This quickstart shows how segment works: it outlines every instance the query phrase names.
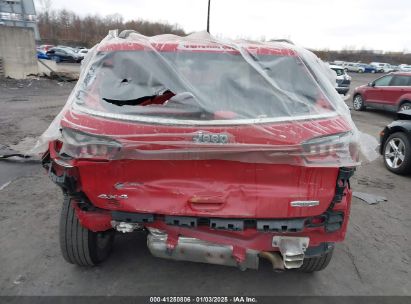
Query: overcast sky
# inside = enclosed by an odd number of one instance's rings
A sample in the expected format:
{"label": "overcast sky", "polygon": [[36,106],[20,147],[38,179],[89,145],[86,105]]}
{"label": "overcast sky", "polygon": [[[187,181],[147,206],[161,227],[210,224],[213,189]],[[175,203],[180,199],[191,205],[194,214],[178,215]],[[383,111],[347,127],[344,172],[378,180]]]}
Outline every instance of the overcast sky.
{"label": "overcast sky", "polygon": [[[401,51],[406,50],[411,51],[411,0],[247,0],[211,0],[211,20],[210,30],[212,34],[225,37],[257,39],[288,38],[299,44],[309,48],[321,49],[325,48],[334,49],[350,48]],[[187,32],[204,30],[206,26],[207,0],[52,0],[52,9],[69,9],[80,15],[97,14],[103,16],[115,13],[121,14],[126,20],[139,18],[154,21],[165,21],[172,24],[177,23]],[[34,0],[39,4],[42,0]],[[37,9],[42,10],[38,4]]]}

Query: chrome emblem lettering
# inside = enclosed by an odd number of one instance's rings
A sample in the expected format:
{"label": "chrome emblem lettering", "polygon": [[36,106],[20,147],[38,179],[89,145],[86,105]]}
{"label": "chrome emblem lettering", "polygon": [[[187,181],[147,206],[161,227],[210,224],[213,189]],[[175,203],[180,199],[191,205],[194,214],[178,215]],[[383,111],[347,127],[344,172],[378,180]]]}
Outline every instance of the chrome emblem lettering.
{"label": "chrome emblem lettering", "polygon": [[293,201],[291,202],[290,203],[291,207],[312,207],[317,206],[319,205],[319,201]]}
{"label": "chrome emblem lettering", "polygon": [[228,143],[228,135],[226,134],[214,134],[208,133],[200,132],[193,136],[193,142],[198,143],[207,143],[224,144]]}

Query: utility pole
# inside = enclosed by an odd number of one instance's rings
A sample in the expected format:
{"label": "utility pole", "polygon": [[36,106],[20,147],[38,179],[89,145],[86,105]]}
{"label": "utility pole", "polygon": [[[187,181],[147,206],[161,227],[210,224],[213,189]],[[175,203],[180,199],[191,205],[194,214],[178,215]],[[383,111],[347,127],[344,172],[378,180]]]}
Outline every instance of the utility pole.
{"label": "utility pole", "polygon": [[210,4],[211,0],[208,0],[208,7],[207,22],[207,32],[210,33],[209,27],[210,23]]}

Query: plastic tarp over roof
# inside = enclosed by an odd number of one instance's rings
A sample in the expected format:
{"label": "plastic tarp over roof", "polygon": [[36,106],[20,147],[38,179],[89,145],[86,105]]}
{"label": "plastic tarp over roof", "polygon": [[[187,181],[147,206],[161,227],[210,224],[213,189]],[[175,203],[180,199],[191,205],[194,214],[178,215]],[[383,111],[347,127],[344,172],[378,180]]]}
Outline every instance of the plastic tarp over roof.
{"label": "plastic tarp over roof", "polygon": [[90,158],[92,154],[86,151],[90,145],[112,145],[120,147],[116,153],[109,155],[113,159],[222,159],[247,162],[281,163],[310,166],[353,166],[358,164],[357,153],[359,147],[368,159],[375,158],[376,140],[370,136],[360,133],[352,121],[348,107],[335,90],[335,74],[311,52],[288,43],[278,42],[260,42],[221,40],[202,32],[183,37],[168,35],[149,37],[133,33],[122,39],[113,31],[90,51],[83,62],[79,80],[63,109],[39,140],[35,152],[45,151],[48,141],[59,139],[64,143],[62,153],[78,158]]}

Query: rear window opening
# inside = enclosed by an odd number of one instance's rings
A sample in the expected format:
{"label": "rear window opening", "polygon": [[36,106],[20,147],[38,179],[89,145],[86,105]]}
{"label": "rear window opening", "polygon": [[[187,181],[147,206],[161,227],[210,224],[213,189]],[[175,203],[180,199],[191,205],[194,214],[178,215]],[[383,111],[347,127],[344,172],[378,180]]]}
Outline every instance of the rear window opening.
{"label": "rear window opening", "polygon": [[315,115],[333,111],[326,95],[314,77],[299,57],[275,55],[253,55],[246,58],[238,54],[214,52],[190,52],[116,51],[105,53],[98,53],[95,61],[81,85],[82,94],[76,95],[79,102],[83,107],[108,113],[182,120],[220,120],[259,119]]}
{"label": "rear window opening", "polygon": [[[125,100],[118,100],[105,98],[101,98],[105,101],[111,104],[118,106],[141,106],[158,105],[162,105],[166,102],[172,97],[176,95],[175,94],[169,90],[167,90],[158,95],[146,96],[140,97],[140,98]],[[123,80],[122,83],[128,83],[127,80]]]}

